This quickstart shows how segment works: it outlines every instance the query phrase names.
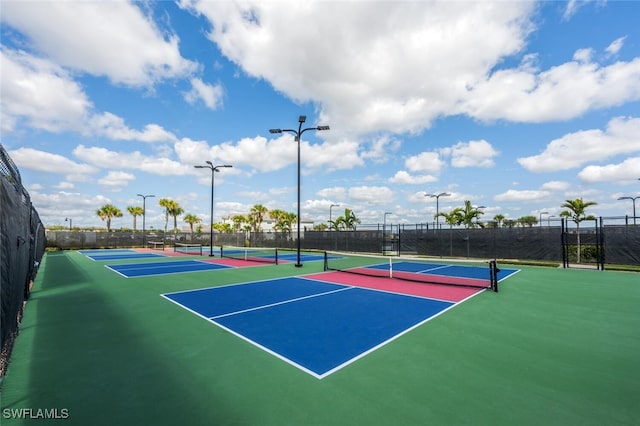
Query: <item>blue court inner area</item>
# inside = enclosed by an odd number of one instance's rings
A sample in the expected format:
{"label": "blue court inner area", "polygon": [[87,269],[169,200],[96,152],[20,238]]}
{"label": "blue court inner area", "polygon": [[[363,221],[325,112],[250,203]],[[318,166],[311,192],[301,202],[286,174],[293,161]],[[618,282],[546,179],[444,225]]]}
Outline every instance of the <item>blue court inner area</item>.
{"label": "blue court inner area", "polygon": [[139,252],[129,249],[112,249],[108,250],[92,250],[78,251],[94,261],[107,261],[120,260],[135,259],[154,258],[167,257],[159,253]]}
{"label": "blue court inner area", "polygon": [[[435,264],[406,261],[397,261],[392,263],[392,267],[394,271],[405,272],[419,274],[425,274],[474,279],[485,280],[489,280],[489,268],[485,267],[470,265]],[[511,269],[501,268],[497,274],[498,280],[505,279],[519,270]],[[389,269],[389,263],[382,263],[380,264],[372,265],[365,267],[370,269],[385,270]]]}
{"label": "blue court inner area", "polygon": [[167,294],[162,295],[173,302],[248,341],[318,378],[322,378],[341,368],[454,305],[450,302],[360,288],[297,277],[271,280]]}
{"label": "blue court inner area", "polygon": [[216,264],[194,260],[184,260],[182,261],[176,261],[156,262],[142,263],[124,264],[106,265],[106,267],[114,271],[127,278],[178,273],[205,271],[230,268],[230,266]]}

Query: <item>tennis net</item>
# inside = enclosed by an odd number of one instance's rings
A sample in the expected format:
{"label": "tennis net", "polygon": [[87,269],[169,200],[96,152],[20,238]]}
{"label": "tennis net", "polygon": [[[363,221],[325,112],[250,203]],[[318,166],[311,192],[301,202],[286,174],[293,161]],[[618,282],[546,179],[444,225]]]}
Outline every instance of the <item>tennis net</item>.
{"label": "tennis net", "polygon": [[278,264],[278,253],[277,248],[267,248],[245,247],[221,246],[220,253],[221,257],[249,261]]}
{"label": "tennis net", "polygon": [[431,284],[449,285],[476,288],[485,288],[498,292],[497,277],[498,268],[494,259],[486,265],[454,265],[429,262],[419,259],[395,258],[383,256],[352,254],[333,252],[325,252],[324,271],[336,271],[374,277],[387,278]]}
{"label": "tennis net", "polygon": [[174,243],[174,252],[182,253],[187,254],[198,255],[203,256],[203,248],[201,244],[191,243]]}

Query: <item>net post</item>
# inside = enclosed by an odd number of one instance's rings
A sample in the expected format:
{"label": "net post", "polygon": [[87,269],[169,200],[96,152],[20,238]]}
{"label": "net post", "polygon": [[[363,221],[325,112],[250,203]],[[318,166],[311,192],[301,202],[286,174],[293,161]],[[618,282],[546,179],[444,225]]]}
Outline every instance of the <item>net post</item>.
{"label": "net post", "polygon": [[275,265],[278,265],[279,264],[278,259],[278,249],[276,246],[275,251]]}
{"label": "net post", "polygon": [[324,251],[324,262],[323,269],[326,273],[329,269],[328,264],[328,256],[327,251]]}
{"label": "net post", "polygon": [[498,281],[497,274],[499,270],[497,266],[497,261],[494,259],[489,262],[490,276],[490,280],[491,290],[492,290],[497,293],[498,291]]}

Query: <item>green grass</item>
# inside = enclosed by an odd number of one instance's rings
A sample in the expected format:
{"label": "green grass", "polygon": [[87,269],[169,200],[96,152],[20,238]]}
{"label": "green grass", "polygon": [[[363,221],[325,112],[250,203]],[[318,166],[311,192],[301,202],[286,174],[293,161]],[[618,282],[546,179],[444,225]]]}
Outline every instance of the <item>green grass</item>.
{"label": "green grass", "polygon": [[[56,423],[87,425],[177,425],[401,425],[451,424],[532,425],[633,425],[640,416],[640,362],[640,281],[635,273],[522,267],[522,271],[501,284],[500,293],[484,292],[320,381],[160,297],[161,293],[321,271],[322,262],[307,262],[302,269],[283,265],[126,279],[74,252],[51,252],[44,258],[2,388],[1,409],[67,408],[70,418]],[[42,420],[21,421],[2,417],[2,425],[47,424]]]}

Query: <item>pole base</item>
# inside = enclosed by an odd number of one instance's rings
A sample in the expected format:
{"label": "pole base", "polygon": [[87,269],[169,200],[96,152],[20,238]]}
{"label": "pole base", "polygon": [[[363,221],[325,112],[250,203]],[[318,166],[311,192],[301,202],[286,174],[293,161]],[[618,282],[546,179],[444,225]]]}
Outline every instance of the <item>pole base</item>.
{"label": "pole base", "polygon": [[304,265],[301,263],[297,263],[296,262],[295,267],[301,267]]}

